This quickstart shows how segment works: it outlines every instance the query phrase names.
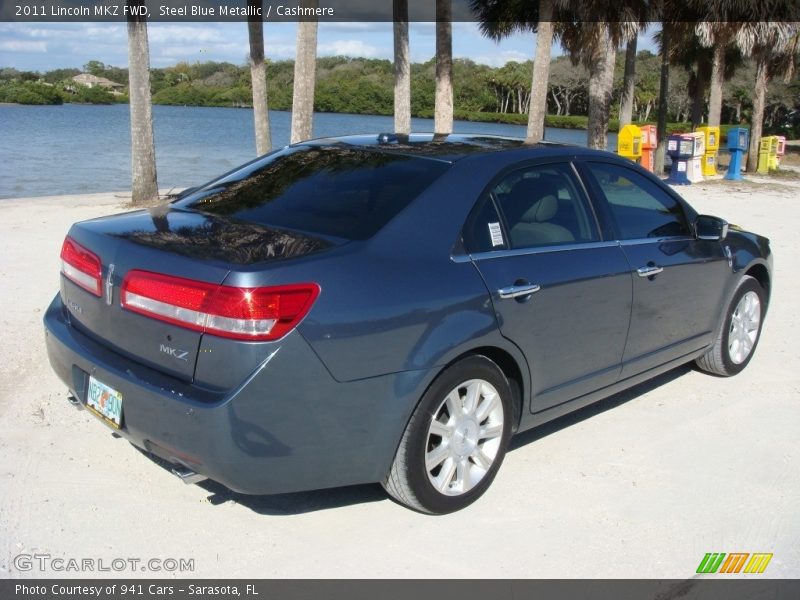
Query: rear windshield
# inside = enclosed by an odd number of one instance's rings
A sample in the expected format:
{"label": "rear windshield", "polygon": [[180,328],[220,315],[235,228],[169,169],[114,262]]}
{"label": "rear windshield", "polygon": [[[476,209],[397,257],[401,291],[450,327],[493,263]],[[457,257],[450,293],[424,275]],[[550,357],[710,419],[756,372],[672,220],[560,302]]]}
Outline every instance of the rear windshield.
{"label": "rear windshield", "polygon": [[365,239],[372,236],[448,169],[449,164],[433,160],[347,147],[302,146],[288,148],[246,165],[241,169],[212,182],[176,202],[177,206],[263,225],[352,240]]}

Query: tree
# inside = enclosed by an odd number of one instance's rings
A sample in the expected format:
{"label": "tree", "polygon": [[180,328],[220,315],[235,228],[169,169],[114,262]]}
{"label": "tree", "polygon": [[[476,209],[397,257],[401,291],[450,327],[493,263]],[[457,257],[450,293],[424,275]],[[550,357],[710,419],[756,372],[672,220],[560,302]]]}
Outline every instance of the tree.
{"label": "tree", "polygon": [[690,0],[690,5],[700,11],[702,16],[695,28],[695,33],[700,44],[711,49],[712,54],[709,79],[709,96],[708,125],[713,126],[720,126],[721,118],[724,79],[729,79],[732,74],[732,69],[726,69],[727,50],[736,44],[737,35],[745,22],[758,20],[763,10],[762,6],[749,0]]}
{"label": "tree", "polygon": [[[316,56],[318,23],[317,18],[300,21],[297,26],[296,57],[294,69],[294,75],[291,130],[291,144],[311,138],[313,129],[313,116],[316,78]],[[317,8],[318,4],[317,0],[303,0],[301,6],[309,8]]]}
{"label": "tree", "polygon": [[[251,75],[252,94],[256,147],[257,155],[267,154],[271,149],[271,136],[268,106],[266,71],[264,57],[263,21],[261,16],[248,16],[248,30],[250,54],[249,56]],[[248,7],[262,9],[262,0],[248,0]],[[251,13],[257,12],[251,9]]]}
{"label": "tree", "polygon": [[83,67],[83,71],[90,74],[97,76],[102,76],[106,69],[106,65],[100,61],[94,60],[89,60]]}
{"label": "tree", "polygon": [[745,22],[736,34],[737,44],[746,56],[752,56],[755,62],[756,68],[749,150],[747,162],[747,171],[752,172],[757,169],[759,145],[762,136],[767,88],[770,79],[777,76],[783,76],[788,80],[793,74],[800,51],[800,28],[796,22],[762,22]]}
{"label": "tree", "polygon": [[[158,195],[151,99],[149,49],[146,20],[143,16],[132,15],[130,9],[127,19],[129,71],[129,98],[131,129],[132,195],[132,204],[136,206],[153,203],[158,200]],[[126,0],[129,8],[136,7],[136,12],[145,5],[144,0]]]}
{"label": "tree", "polygon": [[671,34],[674,24],[664,20],[660,34],[660,52],[661,62],[657,124],[657,138],[658,142],[654,159],[656,175],[663,175],[666,155],[667,133],[667,118],[669,95],[670,55]]}
{"label": "tree", "polygon": [[525,0],[508,0],[504,2],[498,2],[491,0],[471,0],[470,5],[480,23],[482,33],[497,41],[515,32],[528,30],[536,32],[536,47],[532,70],[526,139],[526,143],[538,143],[544,138],[544,122],[546,114],[551,52],[554,30],[555,11],[556,7],[554,0],[543,0],[532,2]]}
{"label": "tree", "polygon": [[540,142],[544,138],[546,110],[546,104],[550,64],[550,53],[552,45],[554,29],[553,19],[554,13],[553,0],[540,0],[539,5],[539,20],[537,26],[537,42],[533,67],[530,97],[531,97],[526,136],[526,143],[532,144]]}
{"label": "tree", "polygon": [[408,135],[411,130],[411,81],[409,43],[408,0],[394,0],[393,5],[394,39],[394,129],[396,133]]}
{"label": "tree", "polygon": [[624,67],[624,75],[623,88],[620,102],[619,117],[619,127],[621,128],[632,123],[636,79],[635,81],[637,46],[638,37],[634,36],[627,43]]}
{"label": "tree", "polygon": [[434,128],[435,134],[447,134],[452,133],[453,123],[452,48],[452,11],[451,0],[436,0],[436,65],[435,88]]}
{"label": "tree", "polygon": [[[617,46],[637,36],[640,21],[648,19],[647,4],[638,0],[586,0],[571,10],[570,21],[562,20],[558,27],[562,45],[568,52],[574,64],[582,63],[589,70],[589,103],[587,131],[587,144],[590,148],[605,149],[607,145],[607,136],[613,88]],[[608,21],[596,21],[596,15],[603,15]]]}

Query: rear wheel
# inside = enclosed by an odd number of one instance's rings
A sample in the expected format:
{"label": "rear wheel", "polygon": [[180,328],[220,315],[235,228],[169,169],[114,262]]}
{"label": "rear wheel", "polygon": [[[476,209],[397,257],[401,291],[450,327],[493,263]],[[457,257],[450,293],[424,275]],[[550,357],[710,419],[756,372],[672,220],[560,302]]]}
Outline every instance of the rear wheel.
{"label": "rear wheel", "polygon": [[725,319],[713,346],[707,353],[695,361],[702,370],[718,375],[729,376],[737,374],[743,370],[752,358],[759,340],[766,304],[766,296],[762,287],[752,276],[743,277],[726,310]]}
{"label": "rear wheel", "polygon": [[390,471],[383,485],[387,492],[399,502],[413,509],[432,514],[444,514],[464,508],[483,494],[491,483],[503,460],[511,433],[511,391],[507,379],[495,363],[482,356],[472,356],[451,366],[437,378],[424,395],[410,420],[402,439]]}

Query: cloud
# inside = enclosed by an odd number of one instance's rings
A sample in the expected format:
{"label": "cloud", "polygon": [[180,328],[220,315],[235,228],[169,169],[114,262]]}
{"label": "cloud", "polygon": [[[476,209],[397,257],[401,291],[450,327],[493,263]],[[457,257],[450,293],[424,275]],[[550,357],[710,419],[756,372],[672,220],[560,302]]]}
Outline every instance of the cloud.
{"label": "cloud", "polygon": [[502,66],[511,61],[518,62],[524,62],[528,60],[532,60],[532,54],[526,54],[523,52],[515,50],[506,50],[490,55],[482,55],[470,57],[466,56],[463,58],[470,58],[477,63],[497,67]]}
{"label": "cloud", "polygon": [[381,49],[363,42],[362,40],[351,39],[349,40],[336,40],[318,45],[318,54],[323,55],[340,55],[372,58],[384,55]]}
{"label": "cloud", "polygon": [[207,42],[224,42],[226,38],[218,27],[209,26],[187,25],[165,25],[153,23],[148,26],[148,38],[151,43],[162,43],[166,42],[173,43],[187,42],[193,44]]}
{"label": "cloud", "polygon": [[0,51],[27,53],[47,53],[47,45],[45,41],[6,40],[0,42]]}

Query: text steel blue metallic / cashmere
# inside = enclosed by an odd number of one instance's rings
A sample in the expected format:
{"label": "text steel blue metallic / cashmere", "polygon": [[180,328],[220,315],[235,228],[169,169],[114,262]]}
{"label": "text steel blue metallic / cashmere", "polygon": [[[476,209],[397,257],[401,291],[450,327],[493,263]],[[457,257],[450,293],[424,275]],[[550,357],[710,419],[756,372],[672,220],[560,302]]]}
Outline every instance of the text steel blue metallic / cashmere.
{"label": "text steel blue metallic / cashmere", "polygon": [[756,348],[771,289],[772,261],[768,240],[696,212],[670,188],[635,164],[605,152],[485,136],[382,135],[310,140],[261,157],[163,206],[74,224],[63,244],[61,289],[44,316],[49,360],[77,407],[87,408],[133,444],[173,464],[176,475],[189,482],[210,478],[242,493],[270,494],[380,481],[396,500],[422,512],[445,513],[464,507],[486,491],[500,466],[511,436],[690,361],[718,375],[734,375],[746,366]]}

